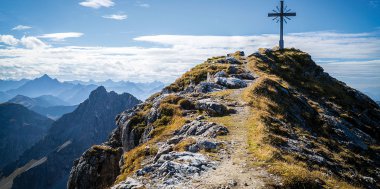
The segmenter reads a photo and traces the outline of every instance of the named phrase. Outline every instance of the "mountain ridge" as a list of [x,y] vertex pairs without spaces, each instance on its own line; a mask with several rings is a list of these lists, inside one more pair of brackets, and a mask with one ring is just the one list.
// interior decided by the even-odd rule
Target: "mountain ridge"
[[[380,177],[372,168],[380,166],[379,157],[380,112],[379,105],[362,93],[333,78],[312,60],[310,55],[295,49],[286,49],[282,51],[274,49],[260,49],[259,51],[246,57],[243,52],[239,52],[212,58],[190,70],[161,92],[153,95],[135,109],[123,112],[118,116],[116,122],[118,126],[107,141],[86,151],[75,163],[71,171],[68,188],[148,188],[185,187],[220,188],[319,188],[323,187],[354,188],[377,188]],[[90,160],[96,158],[96,163]]]
[[45,95],[34,98],[30,98],[26,96],[20,95],[18,95],[8,101],[8,103],[13,103],[22,105],[27,108],[35,112],[50,118],[56,120],[64,114],[72,112],[77,106],[78,105],[70,106],[69,107],[68,103],[56,97],[49,95]]
[[62,82],[52,78],[46,74],[42,76],[31,80],[24,79],[19,81],[7,80],[0,80],[0,102],[6,102],[17,95],[21,95],[33,98],[41,96],[52,96],[57,97],[69,103],[68,105],[76,105],[84,101],[93,90],[99,86],[104,86],[110,91],[114,91],[120,94],[126,92],[131,94],[140,99],[145,99],[152,94],[159,91],[164,87],[163,83],[157,81],[146,83],[136,83],[128,81],[114,81],[110,80],[96,82],[91,80],[87,82],[81,81],[68,81]]

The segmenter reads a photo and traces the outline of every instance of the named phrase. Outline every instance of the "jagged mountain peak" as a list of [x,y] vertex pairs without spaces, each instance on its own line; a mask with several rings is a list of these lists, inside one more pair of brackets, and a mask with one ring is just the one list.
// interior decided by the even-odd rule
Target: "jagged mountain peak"
[[[90,97],[78,106],[73,112],[63,115],[61,118],[54,122],[44,138],[22,154],[18,160],[6,166],[1,173],[3,177],[0,181],[0,188],[7,187],[9,180],[13,180],[10,185],[13,188],[33,188],[37,189],[44,188],[65,188],[66,183],[73,161],[83,153],[88,148],[94,144],[103,142],[112,130],[116,127],[114,121],[117,114],[126,109],[130,109],[142,101],[129,94],[125,94],[119,95],[113,92],[107,92],[104,87],[99,87],[91,93]],[[27,163],[40,160],[41,164],[30,167],[32,165]]]
[[[259,49],[259,51],[248,56],[239,51],[225,56],[213,57],[191,69],[162,91],[152,96],[134,109],[123,112],[115,119],[118,127],[111,135],[108,141],[99,146],[92,147],[76,162],[71,172],[68,188],[131,188],[135,187],[156,188],[180,187],[199,188],[223,188],[227,187],[248,188],[356,188],[377,188],[380,177],[374,167],[379,167],[380,110],[373,100],[362,93],[333,78],[314,62],[309,54],[296,49]],[[94,164],[93,159],[98,159]]]
[[57,81],[58,83],[58,80],[56,79],[51,78],[49,75],[45,74],[40,77],[35,79],[35,81]]
[[102,96],[107,95],[107,91],[104,86],[99,86],[99,87],[95,89],[95,90],[90,93],[90,99],[93,98],[97,98]]
[[41,76],[40,79],[53,79],[47,74],[45,74]]

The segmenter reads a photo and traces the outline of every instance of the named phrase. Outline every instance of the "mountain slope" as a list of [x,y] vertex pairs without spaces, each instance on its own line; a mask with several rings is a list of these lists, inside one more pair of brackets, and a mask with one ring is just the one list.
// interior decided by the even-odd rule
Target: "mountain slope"
[[55,122],[53,124],[46,137],[24,153],[18,161],[8,166],[4,170],[4,174],[8,176],[18,168],[23,166],[32,160],[41,160],[42,163],[20,174],[14,179],[12,188],[65,188],[70,168],[74,159],[78,157],[88,148],[92,145],[104,141],[108,135],[115,127],[114,120],[116,115],[122,110],[131,108],[141,102],[131,95],[126,93],[119,95],[113,92],[107,93],[104,87],[99,87],[91,93],[89,99],[80,104],[77,109],[73,112],[65,115]]
[[30,98],[26,96],[20,95],[18,95],[8,101],[9,103],[13,103],[22,105],[27,108],[32,109],[37,106],[42,107],[61,106],[68,105],[68,103],[56,97],[49,95],[45,95],[34,98]]
[[33,112],[22,106],[17,104],[5,103],[0,105],[0,148],[0,168],[11,162],[15,161],[22,153],[45,136],[53,121],[45,117]]
[[67,106],[68,103],[56,97],[49,95],[45,95],[38,97],[34,98],[30,98],[26,96],[20,95],[18,95],[8,101],[9,103],[13,103],[22,105],[35,112],[55,120],[63,115],[67,113],[69,113],[75,110],[77,106]]
[[8,93],[0,91],[0,103],[6,102],[7,101],[11,98],[12,98]]
[[380,150],[379,146],[380,124],[380,108],[375,102],[360,92],[331,77],[318,66],[307,53],[293,49],[280,50],[261,49],[257,52],[245,58],[243,51],[225,56],[211,58],[190,70],[161,92],[151,97],[134,109],[121,113],[116,120],[118,126],[107,141],[99,146],[94,146],[85,152],[72,168],[68,185],[68,189],[93,188],[166,188],[171,187],[186,188],[379,188]]
[[55,120],[59,119],[59,118],[68,113],[70,113],[74,111],[78,106],[78,105],[74,106],[57,106],[43,107],[37,106],[31,109],[31,110],[36,112],[49,118]]

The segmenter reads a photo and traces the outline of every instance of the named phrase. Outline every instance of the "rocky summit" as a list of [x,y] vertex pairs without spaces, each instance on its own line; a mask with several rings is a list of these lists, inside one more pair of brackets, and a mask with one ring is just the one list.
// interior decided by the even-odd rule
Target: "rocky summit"
[[3,174],[0,180],[0,188],[4,189],[9,188],[18,189],[29,188],[42,189],[65,188],[73,161],[94,144],[100,143],[106,140],[112,130],[116,128],[114,120],[116,115],[125,109],[129,109],[142,102],[128,93],[120,94],[113,92],[107,92],[104,87],[98,87],[96,90],[92,91],[88,99],[79,105],[77,109],[71,113],[66,114],[52,124],[45,137],[40,140],[29,149],[24,152],[15,162],[8,165],[2,170]]
[[193,68],[159,93],[152,96],[143,103],[118,115],[116,119],[117,127],[103,144],[91,147],[78,159],[74,162],[67,185],[68,189],[103,188],[123,189],[138,188],[380,188],[380,110],[379,105],[362,93],[333,78],[317,65],[307,53],[294,49],[277,50],[273,49],[261,49],[257,52],[248,56],[241,52],[232,53],[226,56],[214,57]]

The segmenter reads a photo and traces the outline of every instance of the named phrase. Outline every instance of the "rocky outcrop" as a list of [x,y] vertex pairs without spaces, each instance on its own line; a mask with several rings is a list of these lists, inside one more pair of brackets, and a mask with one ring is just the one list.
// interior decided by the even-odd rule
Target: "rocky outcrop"
[[207,93],[219,91],[226,89],[226,88],[213,82],[201,82],[200,84],[195,87],[195,89],[188,88],[186,92],[192,92],[203,93]]
[[240,79],[236,78],[216,77],[214,82],[220,85],[224,86],[231,89],[235,89],[247,87],[247,83]]
[[[221,143],[216,141],[214,138],[221,135],[225,135],[229,132],[226,127],[213,123],[195,120],[195,121],[184,125],[178,130],[174,132],[174,136],[166,141],[165,143],[159,144],[159,148],[157,154],[141,169],[137,170],[135,174],[124,181],[112,187],[115,189],[126,189],[141,186],[149,188],[168,188],[175,187],[189,180],[195,176],[199,176],[203,172],[213,168],[216,166],[216,162],[213,161],[208,157],[200,153],[201,150],[210,151],[216,151],[221,148]],[[183,149],[178,149],[178,146],[182,143],[186,143]]]
[[120,173],[119,163],[122,153],[122,149],[114,150],[106,146],[93,146],[90,150],[86,151],[80,159],[74,161],[74,165],[70,175],[67,188],[71,189],[82,188],[88,188],[99,189],[106,188],[112,185],[114,180]]
[[202,121],[195,120],[190,123],[185,125],[180,129],[175,132],[174,135],[183,136],[198,136],[215,138],[217,136],[221,135],[225,135],[229,132],[226,128],[226,127],[218,125],[215,123],[206,122]]
[[195,107],[199,110],[205,111],[206,113],[212,116],[221,116],[229,114],[230,110],[223,104],[215,101],[213,101],[210,99],[203,99],[197,101]]

